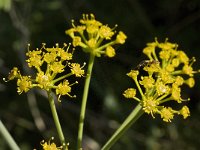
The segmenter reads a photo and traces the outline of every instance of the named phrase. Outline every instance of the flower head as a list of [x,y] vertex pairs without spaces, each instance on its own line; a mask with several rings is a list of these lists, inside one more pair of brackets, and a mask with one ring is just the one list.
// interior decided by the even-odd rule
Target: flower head
[[[56,93],[59,97],[59,99],[61,95],[67,95],[71,97],[75,97],[69,94],[71,91],[71,86],[75,84],[69,84],[69,81],[65,79],[66,78],[72,75],[75,75],[75,77],[81,77],[85,74],[84,73],[83,67],[86,65],[81,66],[77,63],[70,63],[71,59],[72,61],[73,53],[69,51],[69,47],[68,45],[64,43],[63,47],[61,48],[57,43],[55,47],[50,48],[46,48],[46,44],[42,44],[42,48],[31,51],[30,49],[30,45],[29,44],[28,51],[26,54],[28,58],[27,58],[26,62],[27,62],[29,67],[33,67],[37,70],[36,75],[30,76],[22,76],[19,71],[17,67],[14,67],[11,71],[8,77],[8,81],[9,80],[17,79],[17,91],[20,95],[23,92],[28,92],[31,88],[36,87],[43,89],[47,91],[55,89]],[[65,69],[67,73],[67,69],[68,69],[68,73],[64,74]],[[64,78],[65,80],[62,82],[58,83],[59,81],[63,80]]]
[[[124,44],[127,37],[126,36],[122,31],[118,32],[118,33],[115,31],[116,25],[114,28],[110,28],[108,25],[104,25],[99,21],[96,20],[94,15],[92,14],[83,14],[83,18],[81,19],[80,20],[80,25],[75,26],[77,25],[74,24],[74,20],[72,20],[72,26],[74,26],[70,29],[66,30],[66,34],[67,34],[72,38],[73,42],[72,42],[74,47],[78,46],[82,47],[83,51],[86,52],[91,53],[98,57],[99,57],[103,54],[107,55],[108,57],[112,57],[115,55],[115,51],[113,47],[113,45],[118,44]],[[113,36],[114,37],[116,33],[117,33],[117,34],[114,40]]]
[[43,150],[62,150],[63,147],[62,146],[58,147],[57,148],[56,144],[53,142],[50,141],[54,139],[52,136],[51,140],[50,140],[47,142],[44,141],[44,139],[41,143]]
[[[182,97],[181,92],[182,94],[182,85],[187,84],[191,89],[195,83],[194,77],[193,79],[194,74],[198,72],[193,70],[192,64],[196,61],[194,57],[190,60],[184,51],[178,50],[178,45],[174,43],[170,43],[166,38],[166,42],[160,43],[156,38],[154,42],[146,44],[148,45],[143,49],[143,53],[150,59],[142,61],[138,66],[136,70],[131,70],[127,75],[133,79],[138,90],[140,95],[139,97],[136,97],[136,89],[132,88],[127,89],[123,94],[126,98],[132,98],[139,102],[143,108],[144,112],[151,115],[154,119],[155,114],[159,114],[163,120],[163,121],[167,122],[171,122],[175,115],[182,115],[184,119],[190,116],[189,107],[185,106],[180,110],[175,110],[168,106],[165,106],[165,102],[171,101],[175,101],[179,104],[185,101]],[[141,74],[140,70],[143,70],[143,73]],[[140,82],[137,80],[141,78]]]

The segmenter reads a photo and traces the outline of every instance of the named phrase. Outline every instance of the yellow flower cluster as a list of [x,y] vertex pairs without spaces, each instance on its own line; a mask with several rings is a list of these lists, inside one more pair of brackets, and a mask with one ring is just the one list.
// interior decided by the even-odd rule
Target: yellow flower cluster
[[[54,89],[59,97],[59,99],[61,95],[67,95],[71,97],[75,97],[70,95],[71,91],[71,86],[74,84],[78,83],[77,81],[74,83],[70,84],[68,80],[65,79],[73,74],[76,77],[80,77],[84,76],[84,72],[83,67],[85,66],[85,62],[82,67],[80,64],[76,63],[71,63],[73,55],[73,51],[69,53],[69,49],[70,45],[64,44],[62,48],[61,49],[57,43],[55,47],[50,48],[46,48],[44,43],[40,49],[33,50],[29,50],[30,44],[28,47],[28,52],[26,53],[28,66],[34,68],[38,71],[37,72],[35,76],[22,76],[20,72],[17,67],[14,67],[11,71],[8,77],[8,81],[9,80],[17,79],[17,91],[20,95],[22,92],[26,92],[28,91],[32,88],[34,87],[38,87],[47,91]],[[69,72],[65,72],[65,68],[68,68]],[[58,82],[61,81],[63,82]]]
[[[113,47],[113,45],[118,44],[124,44],[126,39],[127,38],[125,34],[121,31],[117,34],[114,40],[112,40],[112,39],[116,32],[115,29],[115,27],[113,28],[108,27],[108,25],[104,25],[100,22],[96,20],[95,21],[95,16],[93,14],[87,15],[89,14],[83,14],[83,19],[80,19],[80,25],[75,26],[74,21],[75,20],[72,20],[72,24],[73,28],[66,30],[66,34],[68,34],[73,40],[73,45],[74,47],[78,46],[82,47],[85,52],[88,52],[93,54],[98,57],[99,57],[103,54],[104,54],[109,57],[114,57],[115,55],[115,50]],[[105,43],[105,41],[110,41],[107,43]]]
[[[187,55],[182,51],[178,49],[178,45],[173,43],[168,42],[167,40],[163,43],[159,43],[156,38],[155,42],[149,43],[146,45],[148,46],[143,49],[143,53],[150,59],[143,61],[140,65],[139,63],[139,68],[135,70],[131,70],[127,75],[133,79],[142,98],[138,98],[136,94],[136,89],[132,88],[128,88],[123,94],[126,98],[130,98],[134,99],[139,102],[142,106],[145,113],[151,114],[154,119],[154,114],[159,114],[164,122],[169,122],[173,119],[175,114],[182,115],[185,120],[190,114],[189,108],[187,106],[183,106],[181,110],[175,110],[170,107],[167,107],[161,104],[170,101],[174,101],[178,103],[185,101],[181,96],[181,86],[186,83],[190,88],[194,87],[195,81],[193,77],[194,73],[200,72],[193,70],[192,65],[195,61],[195,58],[189,59]],[[143,69],[148,75],[140,75],[139,72],[140,69]]]
[[56,145],[54,142],[50,143],[52,142],[50,141],[54,139],[52,136],[51,140],[47,141],[49,142],[45,142],[44,139],[41,143],[43,150],[61,150],[64,148],[62,146],[58,147]]

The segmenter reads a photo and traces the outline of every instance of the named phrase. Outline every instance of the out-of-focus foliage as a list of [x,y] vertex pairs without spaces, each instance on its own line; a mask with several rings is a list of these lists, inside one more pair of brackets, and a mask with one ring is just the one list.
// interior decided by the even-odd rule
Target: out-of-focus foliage
[[[172,41],[180,44],[179,48],[185,50],[189,57],[196,56],[197,62],[194,66],[195,69],[200,68],[200,40],[199,36],[200,32],[200,0],[179,0],[175,1],[164,0],[160,1],[156,0],[103,0],[99,1],[89,0],[6,0],[0,0],[0,78],[6,77],[9,71],[13,66],[17,66],[25,74],[30,72],[25,63],[25,53],[27,50],[27,44],[31,42],[32,48],[40,47],[40,44],[44,42],[51,46],[55,43],[71,42],[70,38],[65,35],[65,30],[71,28],[71,19],[79,20],[82,16],[82,13],[94,13],[97,19],[111,26],[118,24],[118,28],[126,33],[128,38],[126,43],[117,50],[116,56],[111,60],[104,57],[104,60],[96,59],[90,91],[86,116],[86,120],[84,138],[84,146],[88,149],[96,150],[105,143],[119,125],[131,111],[135,107],[136,103],[126,100],[122,95],[123,91],[132,85],[131,80],[125,75],[129,70],[137,66],[138,63],[145,59],[142,50],[147,42],[152,42],[156,36],[163,41],[167,36]],[[116,150],[124,149],[129,150],[137,149],[158,150],[198,150],[200,141],[200,117],[200,96],[199,92],[200,86],[200,79],[197,74],[195,88],[191,90],[184,90],[182,94],[185,98],[189,97],[192,99],[188,103],[192,115],[186,120],[175,118],[172,123],[167,124],[158,119],[153,120],[145,115],[137,121],[135,125],[131,128],[113,148]],[[15,139],[22,149],[26,149],[41,148],[40,142],[44,139],[49,139],[52,135],[58,140],[46,97],[44,93],[35,89],[26,94],[17,95],[16,86],[14,82],[5,83],[2,79],[0,83],[0,117]],[[75,91],[77,98],[72,100],[65,98],[62,99],[62,105],[58,103],[58,109],[62,125],[67,139],[70,143],[71,147],[75,148],[77,134],[80,104],[84,79],[82,79]],[[76,49],[75,54],[79,63],[87,62],[87,57],[80,49]],[[0,149],[8,149],[4,139],[0,138]]]

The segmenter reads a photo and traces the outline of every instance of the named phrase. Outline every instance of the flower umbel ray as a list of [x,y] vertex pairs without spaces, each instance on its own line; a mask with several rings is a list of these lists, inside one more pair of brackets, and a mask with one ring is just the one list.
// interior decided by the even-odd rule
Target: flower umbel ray
[[[60,47],[59,44],[56,44],[55,47],[49,48],[46,47],[46,44],[43,43],[41,48],[36,48],[36,50],[30,50],[30,45],[28,45],[28,52],[26,53],[28,66],[31,68],[35,68],[36,70],[36,74],[31,76],[24,76],[22,75],[17,67],[14,67],[10,72],[8,77],[8,81],[10,80],[17,79],[17,92],[20,94],[24,92],[28,92],[31,88],[36,87],[46,90],[46,91],[55,90],[60,100],[60,96],[64,95],[68,95],[70,97],[74,97],[76,96],[71,96],[71,86],[75,84],[70,84],[69,80],[66,80],[66,78],[73,75],[80,78],[80,77],[84,76],[84,69],[83,69],[85,65],[81,66],[77,63],[71,63],[73,56],[73,49],[71,53],[69,50],[70,46],[65,43],[64,42],[63,47]],[[74,83],[78,83],[77,81]]]
[[[132,88],[128,88],[123,94],[126,98],[130,98],[134,99],[139,102],[142,106],[145,113],[150,114],[155,119],[155,114],[159,114],[163,120],[163,121],[167,122],[171,122],[175,115],[182,115],[185,120],[190,114],[189,108],[187,106],[183,106],[181,110],[175,110],[171,107],[165,106],[165,102],[172,101],[176,102],[180,105],[187,100],[185,100],[181,97],[182,87],[185,84],[189,86],[190,88],[194,87],[195,79],[193,78],[194,74],[200,71],[194,71],[192,65],[196,60],[193,56],[191,60],[184,51],[178,49],[178,44],[169,42],[167,38],[163,43],[155,39],[155,42],[149,43],[146,45],[148,46],[143,49],[143,53],[147,56],[149,60],[145,60],[138,70],[131,70],[127,75],[132,78],[136,85],[137,89]],[[139,70],[143,69],[146,73],[147,72],[145,76],[141,75],[139,71]],[[135,94],[138,89],[140,96]]]

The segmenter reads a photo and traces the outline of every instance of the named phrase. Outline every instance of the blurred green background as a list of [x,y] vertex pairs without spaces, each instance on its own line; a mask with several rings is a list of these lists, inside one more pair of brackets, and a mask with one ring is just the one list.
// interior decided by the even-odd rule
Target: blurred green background
[[[125,32],[128,37],[127,42],[122,46],[117,47],[117,53],[116,57],[111,59],[102,57],[96,59],[90,89],[85,123],[84,136],[84,146],[85,150],[97,150],[105,143],[120,124],[138,103],[123,98],[122,93],[129,87],[134,87],[132,80],[126,76],[127,72],[145,58],[142,51],[147,42],[152,42],[156,36],[160,41],[164,41],[166,37],[172,42],[178,43],[181,50],[185,50],[189,57],[195,56],[197,61],[193,68],[200,68],[200,0],[109,0],[7,0],[0,0],[0,78],[6,77],[12,67],[16,66],[20,68],[24,74],[29,73],[25,61],[25,53],[27,50],[27,44],[30,43],[32,48],[40,47],[43,42],[47,43],[47,46],[52,47],[56,43],[71,42],[71,39],[65,34],[65,30],[71,28],[71,19],[78,21],[82,17],[82,13],[94,13],[97,20],[112,27],[118,24],[117,30],[121,30]],[[115,150],[184,150],[198,150],[200,146],[200,79],[197,74],[196,79],[196,86],[192,89],[185,88],[182,95],[185,98],[190,97],[192,100],[187,103],[191,111],[191,117],[185,120],[180,117],[175,117],[172,123],[164,123],[158,116],[153,120],[151,116],[143,115],[112,149]],[[18,95],[16,91],[16,82],[12,82],[6,83],[1,80],[0,85],[0,118],[22,149],[27,150],[35,148],[41,149],[40,143],[43,139],[47,140],[53,136],[58,139],[51,115],[49,105],[44,92],[37,90],[32,90],[27,94]],[[58,104],[58,111],[60,118],[66,137],[70,144],[71,149],[75,148],[77,134],[79,115],[84,79],[83,77],[78,86],[74,86],[73,93],[77,95],[77,99],[71,99],[67,97],[62,97],[62,104]],[[88,58],[79,48],[75,52],[77,61],[81,63],[87,62]],[[4,139],[0,135],[0,149],[5,150],[9,149]]]

